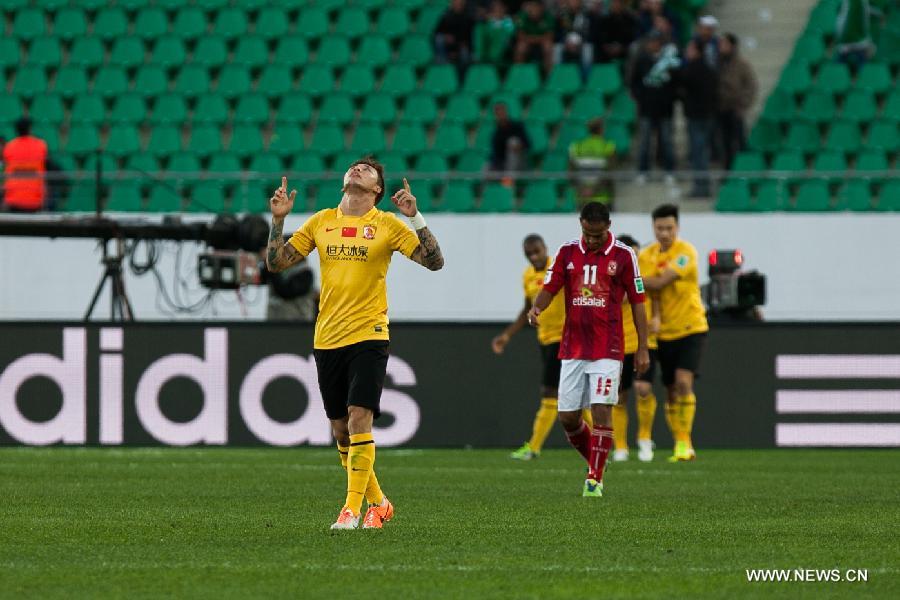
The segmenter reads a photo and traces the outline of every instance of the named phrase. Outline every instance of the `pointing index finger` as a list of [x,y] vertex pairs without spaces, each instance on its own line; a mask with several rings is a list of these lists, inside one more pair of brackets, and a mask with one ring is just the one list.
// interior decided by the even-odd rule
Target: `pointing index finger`
[[286,192],[287,186],[287,178],[283,176],[282,179],[282,181],[281,190]]
[[410,187],[406,178],[403,178],[403,184],[404,188],[407,193],[411,193]]

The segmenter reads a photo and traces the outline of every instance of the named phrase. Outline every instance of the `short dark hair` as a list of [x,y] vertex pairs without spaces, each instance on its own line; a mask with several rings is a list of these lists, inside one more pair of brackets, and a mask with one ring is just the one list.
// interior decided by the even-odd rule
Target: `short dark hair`
[[592,223],[602,222],[609,223],[610,219],[609,207],[605,204],[600,202],[588,202],[582,209],[580,213],[580,219],[587,222]]
[[636,247],[640,248],[640,244],[635,238],[627,234],[617,236],[618,241],[623,243],[630,247]]
[[677,223],[679,220],[679,209],[677,205],[669,203],[660,205],[652,211],[652,220],[654,221],[661,218],[674,217]]
[[739,39],[737,35],[731,32],[724,33],[725,38],[729,40],[734,49],[737,50],[739,43]]
[[18,136],[25,136],[30,134],[32,124],[31,120],[27,117],[23,117],[18,119],[15,126],[16,130]]
[[534,243],[539,243],[542,245],[546,246],[546,245],[542,237],[538,234],[533,233],[526,236],[523,240],[523,246],[525,246]]
[[381,201],[384,196],[385,192],[384,166],[371,155],[367,155],[359,159],[351,164],[348,169],[361,164],[367,165],[375,169],[378,175],[379,184],[381,188],[381,192],[376,195],[375,205],[376,205]]

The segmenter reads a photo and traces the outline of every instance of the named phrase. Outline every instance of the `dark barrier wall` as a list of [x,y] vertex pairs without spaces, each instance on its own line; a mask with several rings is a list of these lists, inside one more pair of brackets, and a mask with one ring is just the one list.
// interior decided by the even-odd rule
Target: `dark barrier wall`
[[[122,326],[89,324],[1,323],[0,336],[0,444],[182,445],[201,444],[331,445],[331,439],[317,388],[310,326],[267,324],[140,324]],[[694,440],[699,447],[848,446],[900,446],[900,324],[758,324],[719,326],[710,333],[697,386],[698,407]],[[527,440],[538,401],[539,359],[534,335],[520,334],[501,357],[490,352],[490,340],[503,326],[491,324],[395,324],[392,328],[392,354],[376,437],[381,445],[513,447]],[[671,445],[662,410],[663,389],[656,390],[661,402],[653,434],[660,447]],[[548,444],[565,445],[558,426]]]

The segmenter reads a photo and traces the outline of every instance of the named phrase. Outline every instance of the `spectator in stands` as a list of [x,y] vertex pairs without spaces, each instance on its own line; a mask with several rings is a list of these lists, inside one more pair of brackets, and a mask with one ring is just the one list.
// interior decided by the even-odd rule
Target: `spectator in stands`
[[594,62],[603,63],[627,58],[630,46],[638,36],[638,16],[629,8],[624,0],[610,0],[608,11],[597,19],[592,30],[591,38],[594,48]]
[[664,0],[641,0],[639,7],[638,19],[637,36],[642,37],[654,29],[671,35],[671,40],[679,45],[681,38],[681,23],[679,17],[675,12],[665,5]]
[[616,150],[615,143],[603,137],[604,129],[604,121],[600,118],[595,118],[588,123],[588,134],[585,138],[572,142],[568,150],[569,156],[569,167],[575,179],[577,196],[580,205],[593,201],[611,204],[614,196],[614,189],[613,182],[605,173],[610,167],[614,159]]
[[484,22],[477,24],[475,32],[475,61],[499,65],[507,62],[510,49],[515,32],[515,24],[507,12],[506,4],[501,0],[494,0],[491,4],[489,12]]
[[590,49],[591,19],[581,0],[561,0],[559,12],[557,16],[557,29],[555,51],[555,63],[575,63],[586,69],[591,59],[589,49]]
[[38,212],[44,208],[46,194],[44,177],[48,155],[47,145],[43,140],[31,135],[31,120],[23,117],[16,124],[17,137],[5,144],[3,148],[4,184],[3,206],[5,210],[17,212]]
[[450,6],[437,24],[434,36],[435,54],[438,62],[455,64],[463,71],[471,60],[475,22],[467,10],[466,0],[451,0]]
[[746,147],[745,120],[746,114],[755,102],[758,91],[758,81],[752,67],[739,53],[739,40],[734,33],[727,33],[720,39],[720,62],[718,70],[718,134],[720,138],[725,166],[730,168],[734,156]]
[[556,27],[555,20],[553,16],[547,12],[542,2],[535,0],[529,0],[522,5],[522,11],[516,16],[516,24],[517,36],[515,52],[515,59],[516,63],[531,62],[542,62],[545,72],[549,73],[553,65],[553,39]]
[[699,18],[697,24],[696,33],[693,39],[707,64],[714,69],[718,67],[720,51],[720,45],[718,31],[719,22],[713,15],[706,15]]
[[835,47],[837,60],[844,62],[853,70],[864,64],[875,50],[875,46],[871,34],[871,20],[873,15],[882,15],[881,11],[877,8],[871,6],[869,0],[842,0],[837,18]]
[[709,179],[704,173],[708,171],[711,139],[717,108],[716,98],[718,85],[717,72],[708,65],[701,54],[696,43],[692,41],[685,47],[685,60],[678,74],[678,82],[685,116],[687,120],[689,140],[689,155],[691,168],[695,173],[690,197],[706,197],[710,196]]
[[652,135],[656,134],[659,153],[662,157],[663,165],[667,173],[666,182],[674,185],[674,155],[672,146],[673,128],[672,122],[675,93],[673,73],[681,64],[674,44],[663,44],[663,34],[655,30],[648,34],[638,55],[631,73],[630,88],[638,107],[640,137],[639,158],[639,173],[636,183],[645,184],[650,166],[650,148]]
[[494,105],[495,127],[491,142],[491,151],[489,161],[490,170],[512,172],[523,170],[526,165],[526,160],[531,144],[523,122],[510,119],[507,105],[501,101]]

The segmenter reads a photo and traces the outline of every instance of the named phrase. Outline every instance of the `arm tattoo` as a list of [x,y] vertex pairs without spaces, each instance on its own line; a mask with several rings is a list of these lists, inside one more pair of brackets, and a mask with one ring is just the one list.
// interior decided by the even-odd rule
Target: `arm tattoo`
[[437,240],[427,227],[415,231],[420,242],[420,244],[410,257],[413,261],[422,265],[432,271],[440,270],[444,265],[444,259]]
[[304,258],[302,254],[293,247],[289,242],[285,242],[283,236],[283,228],[284,224],[283,220],[279,222],[273,221],[273,222],[267,246],[266,260],[269,271],[274,272],[279,272],[298,262]]

